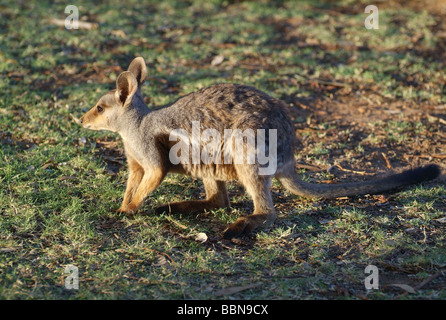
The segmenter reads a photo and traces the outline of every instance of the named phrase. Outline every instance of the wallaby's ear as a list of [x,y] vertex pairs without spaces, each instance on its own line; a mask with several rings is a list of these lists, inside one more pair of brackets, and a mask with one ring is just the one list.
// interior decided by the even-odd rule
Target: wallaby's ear
[[137,80],[138,86],[140,86],[144,81],[147,76],[147,68],[144,60],[142,57],[138,57],[133,60],[129,66],[128,71],[132,72]]
[[115,98],[122,106],[126,107],[130,105],[132,101],[133,97],[136,92],[138,88],[138,83],[133,73],[128,71],[123,71],[118,77],[116,83],[116,87]]

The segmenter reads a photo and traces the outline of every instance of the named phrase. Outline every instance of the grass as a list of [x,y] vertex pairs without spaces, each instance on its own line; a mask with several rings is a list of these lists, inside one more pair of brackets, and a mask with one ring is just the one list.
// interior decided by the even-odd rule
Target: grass
[[[50,18],[64,19],[65,1],[29,1],[15,4],[0,0],[0,140],[0,299],[398,299],[445,299],[444,272],[446,262],[444,213],[446,209],[444,179],[409,188],[395,195],[378,195],[318,202],[294,197],[274,182],[272,190],[279,218],[271,229],[231,242],[219,238],[228,224],[253,211],[250,199],[235,181],[228,185],[233,207],[229,211],[217,210],[193,216],[152,215],[151,208],[166,202],[204,197],[202,183],[184,176],[170,175],[145,204],[145,214],[131,219],[115,212],[122,199],[127,172],[122,144],[116,134],[83,130],[74,120],[91,107],[102,94],[113,87],[117,75],[127,67],[133,56],[143,56],[148,64],[149,78],[142,90],[151,109],[174,100],[179,96],[217,82],[235,82],[253,85],[288,103],[301,141],[296,152],[298,165],[306,164],[315,168],[299,169],[305,181],[351,181],[389,170],[385,157],[393,169],[433,162],[441,164],[445,151],[445,110],[443,37],[446,27],[441,14],[408,6],[402,11],[397,2],[380,6],[380,29],[372,32],[363,28],[363,2],[267,1],[193,1],[186,3],[173,1],[96,4],[77,0],[81,19],[100,24],[97,30],[67,30],[49,23]],[[365,266],[375,264],[380,270],[380,289],[368,291],[364,288]],[[66,265],[76,265],[79,270],[79,290],[66,290],[64,285]],[[350,171],[326,172],[334,164],[363,174],[359,177]],[[231,294],[228,288],[258,284]],[[416,293],[409,293],[394,283],[410,285]],[[195,239],[198,233],[205,233],[209,239],[203,243]],[[210,63],[219,54],[225,58],[219,65]]]

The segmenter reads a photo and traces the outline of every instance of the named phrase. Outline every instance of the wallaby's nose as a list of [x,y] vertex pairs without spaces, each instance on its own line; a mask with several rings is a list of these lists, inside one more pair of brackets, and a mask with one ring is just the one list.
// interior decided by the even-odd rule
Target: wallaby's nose
[[80,124],[83,124],[83,117],[81,117],[80,120]]

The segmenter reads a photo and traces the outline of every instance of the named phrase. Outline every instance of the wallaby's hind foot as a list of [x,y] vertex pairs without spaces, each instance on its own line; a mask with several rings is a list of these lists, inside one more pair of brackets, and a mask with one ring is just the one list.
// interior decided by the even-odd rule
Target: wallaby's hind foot
[[267,227],[271,225],[275,221],[276,217],[276,213],[274,212],[263,214],[254,214],[244,217],[239,218],[224,231],[223,237],[229,240],[238,237],[242,235],[248,235],[258,230],[258,229]]
[[226,239],[231,239],[243,235],[248,235],[256,231],[261,228],[264,228],[272,224],[276,218],[276,214],[273,203],[270,189],[271,185],[271,177],[258,175],[258,170],[256,166],[246,165],[236,166],[237,173],[240,181],[245,188],[248,194],[252,197],[254,205],[254,210],[253,214],[240,218],[226,229],[223,236]]

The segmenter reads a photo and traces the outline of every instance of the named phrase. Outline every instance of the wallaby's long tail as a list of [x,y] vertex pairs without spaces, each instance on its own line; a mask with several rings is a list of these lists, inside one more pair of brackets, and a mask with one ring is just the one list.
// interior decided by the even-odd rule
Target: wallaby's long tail
[[304,197],[311,198],[334,198],[346,196],[350,196],[368,194],[374,194],[392,190],[400,187],[418,183],[436,178],[441,174],[440,166],[431,164],[426,166],[408,170],[401,173],[390,175],[386,177],[374,179],[368,181],[351,183],[331,184],[318,184],[308,183],[300,180],[295,172],[291,175],[277,177],[283,186],[294,194]]

